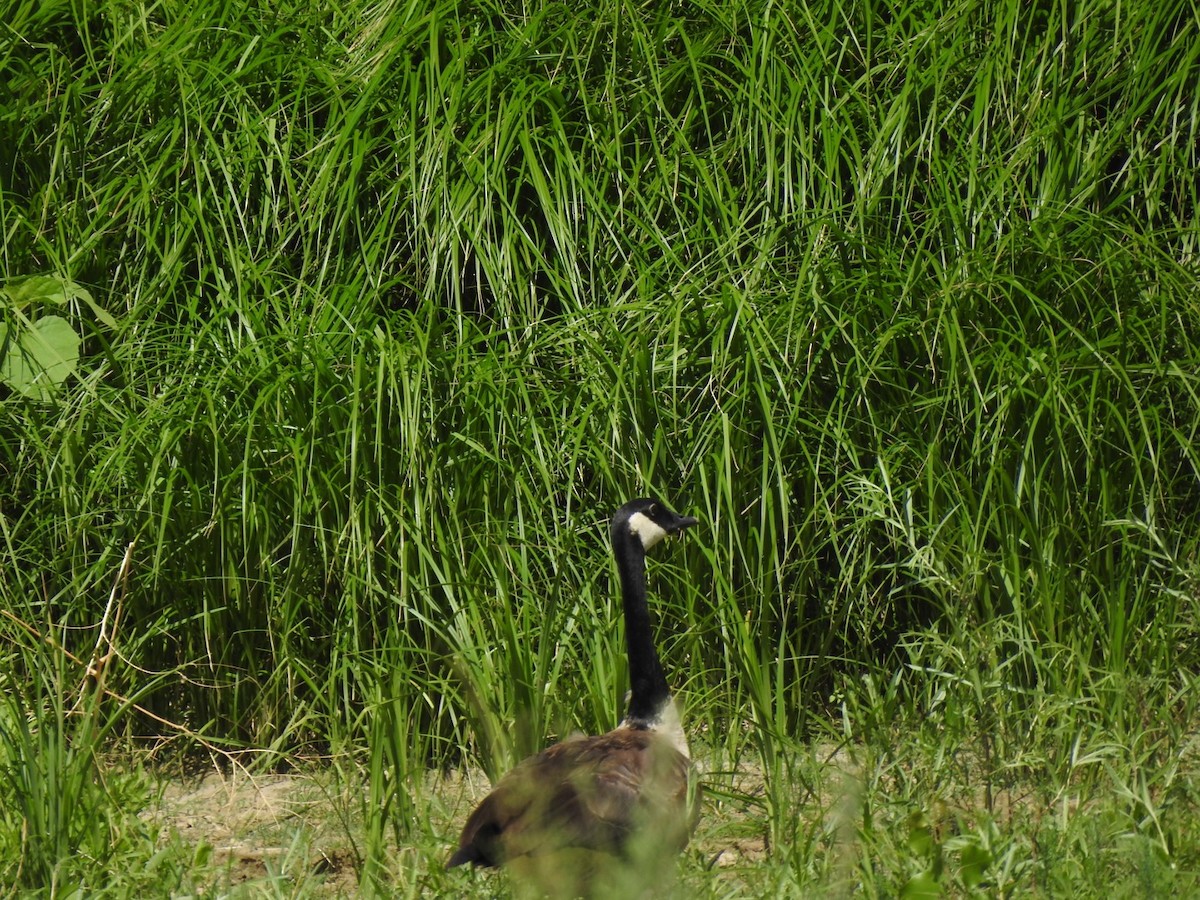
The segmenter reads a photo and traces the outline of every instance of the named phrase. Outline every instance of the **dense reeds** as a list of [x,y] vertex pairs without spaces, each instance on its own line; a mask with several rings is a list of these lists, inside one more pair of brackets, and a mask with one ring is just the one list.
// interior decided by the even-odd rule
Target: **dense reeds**
[[[885,747],[899,728],[944,751],[969,745],[989,785],[1030,772],[1056,789],[1081,777],[1094,744],[1118,781],[1175,759],[1195,723],[1200,311],[1197,286],[1200,29],[1192,3],[780,4],[211,3],[19,0],[0,35],[0,275],[64,278],[63,302],[6,303],[10,334],[54,313],[84,338],[77,370],[47,399],[0,386],[0,535],[5,772],[53,728],[270,750],[272,760],[330,755],[363,761],[372,788],[370,865],[380,864],[387,833],[407,835],[425,767],[480,763],[492,775],[554,734],[613,725],[625,679],[603,520],[624,498],[654,491],[704,522],[696,539],[653,568],[664,655],[715,770],[752,764],[766,779],[763,807],[785,886],[816,877],[802,815],[805,741],[832,734],[856,747]],[[1174,865],[1183,851],[1160,827],[1156,853]],[[23,826],[7,801],[0,822],[15,843]],[[113,648],[99,683],[82,665]],[[862,830],[863,859],[887,858]]]

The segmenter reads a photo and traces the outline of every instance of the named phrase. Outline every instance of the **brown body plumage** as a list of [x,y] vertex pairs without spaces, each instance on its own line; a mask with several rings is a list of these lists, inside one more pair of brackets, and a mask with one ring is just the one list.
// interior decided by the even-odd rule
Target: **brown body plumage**
[[639,891],[655,883],[688,840],[699,814],[698,786],[679,718],[651,639],[645,596],[645,551],[667,535],[696,523],[695,519],[679,516],[654,500],[636,500],[624,505],[613,518],[611,532],[624,604],[631,690],[628,712],[620,726],[604,735],[568,738],[527,759],[502,778],[468,818],[448,865],[506,866],[518,881],[555,896],[606,895]]
[[[559,743],[526,760],[507,774],[467,819],[452,865],[469,862],[485,866],[499,866],[519,857],[574,848],[615,855],[642,854],[651,849],[676,853],[686,844],[696,813],[689,811],[691,761],[665,737],[650,730],[621,727],[602,735],[572,738]],[[638,831],[652,834],[645,847],[632,846]]]

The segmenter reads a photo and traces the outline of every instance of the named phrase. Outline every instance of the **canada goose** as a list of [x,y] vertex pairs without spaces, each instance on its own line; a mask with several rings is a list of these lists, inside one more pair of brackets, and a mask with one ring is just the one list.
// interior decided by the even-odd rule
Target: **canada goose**
[[507,866],[518,882],[527,881],[542,892],[563,896],[614,892],[618,880],[625,891],[654,881],[685,846],[699,816],[699,797],[685,735],[653,642],[646,598],[645,552],[667,536],[698,523],[696,518],[679,515],[657,500],[642,498],[625,503],[612,517],[610,534],[623,600],[630,687],[626,716],[615,729],[599,736],[568,738],[521,762],[501,780],[468,817],[448,867],[469,863],[482,867]]

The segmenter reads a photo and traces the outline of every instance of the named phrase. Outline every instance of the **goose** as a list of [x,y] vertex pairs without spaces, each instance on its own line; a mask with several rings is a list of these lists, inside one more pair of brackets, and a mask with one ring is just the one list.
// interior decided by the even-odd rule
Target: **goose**
[[646,596],[645,552],[670,535],[697,524],[697,518],[677,514],[657,499],[639,498],[626,503],[611,517],[610,534],[622,595],[630,689],[624,718],[615,729],[597,736],[572,736],[523,761],[503,777],[467,818],[456,849],[447,862],[448,868],[469,863],[476,867],[506,867],[518,888],[531,885],[544,894],[567,897],[640,893],[664,878],[689,839],[699,817],[699,791],[679,713],[654,645]]

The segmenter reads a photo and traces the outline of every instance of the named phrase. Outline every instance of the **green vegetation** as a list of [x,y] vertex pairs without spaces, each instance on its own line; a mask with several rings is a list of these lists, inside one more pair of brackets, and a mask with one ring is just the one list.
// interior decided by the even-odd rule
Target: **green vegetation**
[[503,879],[440,869],[458,824],[491,777],[554,736],[614,725],[626,677],[603,520],[624,498],[655,491],[704,525],[650,569],[664,662],[682,693],[712,799],[680,874],[689,896],[1181,895],[1200,883],[1200,612],[1200,100],[1200,13],[1193,2],[716,3],[238,2],[14,0],[0,25],[0,886],[47,895],[312,894],[333,890],[304,850],[305,833],[262,878],[235,888],[217,853],[151,814],[167,763],[203,753],[263,772],[293,766],[317,776],[362,892],[494,896]]

